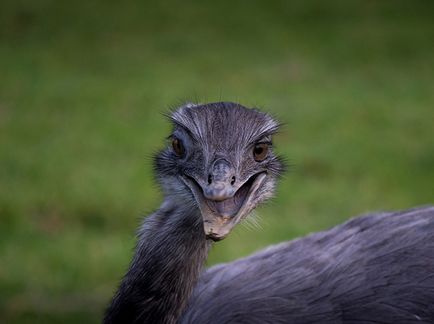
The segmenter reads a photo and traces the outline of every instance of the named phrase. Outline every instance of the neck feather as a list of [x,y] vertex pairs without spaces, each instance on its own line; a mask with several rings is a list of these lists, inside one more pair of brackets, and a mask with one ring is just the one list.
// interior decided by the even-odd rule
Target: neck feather
[[200,212],[195,208],[181,207],[165,201],[158,211],[146,218],[139,232],[139,238],[134,257],[129,269],[122,281],[119,289],[106,313],[105,323],[175,323],[187,304],[207,256],[210,245],[205,236]]

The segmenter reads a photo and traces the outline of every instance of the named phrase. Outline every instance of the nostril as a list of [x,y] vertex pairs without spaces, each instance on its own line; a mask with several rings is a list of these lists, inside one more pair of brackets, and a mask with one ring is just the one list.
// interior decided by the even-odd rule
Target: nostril
[[208,176],[208,184],[211,184],[212,182],[212,176],[210,173]]
[[234,175],[231,180],[231,185],[234,185],[236,179]]

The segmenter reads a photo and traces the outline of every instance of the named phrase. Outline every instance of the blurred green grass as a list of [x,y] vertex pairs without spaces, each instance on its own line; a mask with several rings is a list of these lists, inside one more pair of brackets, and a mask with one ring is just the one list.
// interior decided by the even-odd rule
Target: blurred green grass
[[152,178],[151,156],[164,142],[170,128],[160,113],[186,100],[204,102],[224,100],[262,107],[287,124],[275,140],[279,152],[288,158],[293,167],[280,184],[277,198],[258,212],[262,229],[238,228],[231,237],[215,246],[208,264],[231,260],[267,245],[329,227],[357,214],[379,209],[400,209],[434,201],[434,4],[428,1],[396,2],[360,1],[222,1],[205,4],[201,2],[82,1],[74,3],[45,0],[36,2],[6,0],[0,6],[0,322],[17,323],[98,322],[106,305],[129,261],[134,243],[134,232],[142,216],[158,207],[161,196]]

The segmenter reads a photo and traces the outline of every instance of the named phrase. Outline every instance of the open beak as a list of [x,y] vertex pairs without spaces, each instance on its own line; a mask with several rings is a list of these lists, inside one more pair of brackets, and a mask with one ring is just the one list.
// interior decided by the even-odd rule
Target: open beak
[[183,181],[191,190],[199,206],[203,218],[204,230],[207,237],[215,241],[223,240],[229,234],[233,227],[239,223],[254,207],[254,198],[255,194],[267,176],[265,172],[261,172],[252,176],[246,181],[235,191],[229,196],[224,199],[212,199],[205,197],[204,190],[193,177],[182,177]]

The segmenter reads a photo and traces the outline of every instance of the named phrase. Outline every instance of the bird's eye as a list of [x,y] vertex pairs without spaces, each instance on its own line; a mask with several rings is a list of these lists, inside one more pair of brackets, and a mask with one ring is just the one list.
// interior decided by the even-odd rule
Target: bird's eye
[[174,137],[172,141],[172,146],[175,153],[178,157],[180,157],[184,155],[185,151],[185,149],[181,140],[175,137]]
[[265,160],[268,155],[268,153],[269,145],[266,143],[259,143],[254,146],[253,153],[255,161],[260,162],[264,160]]

